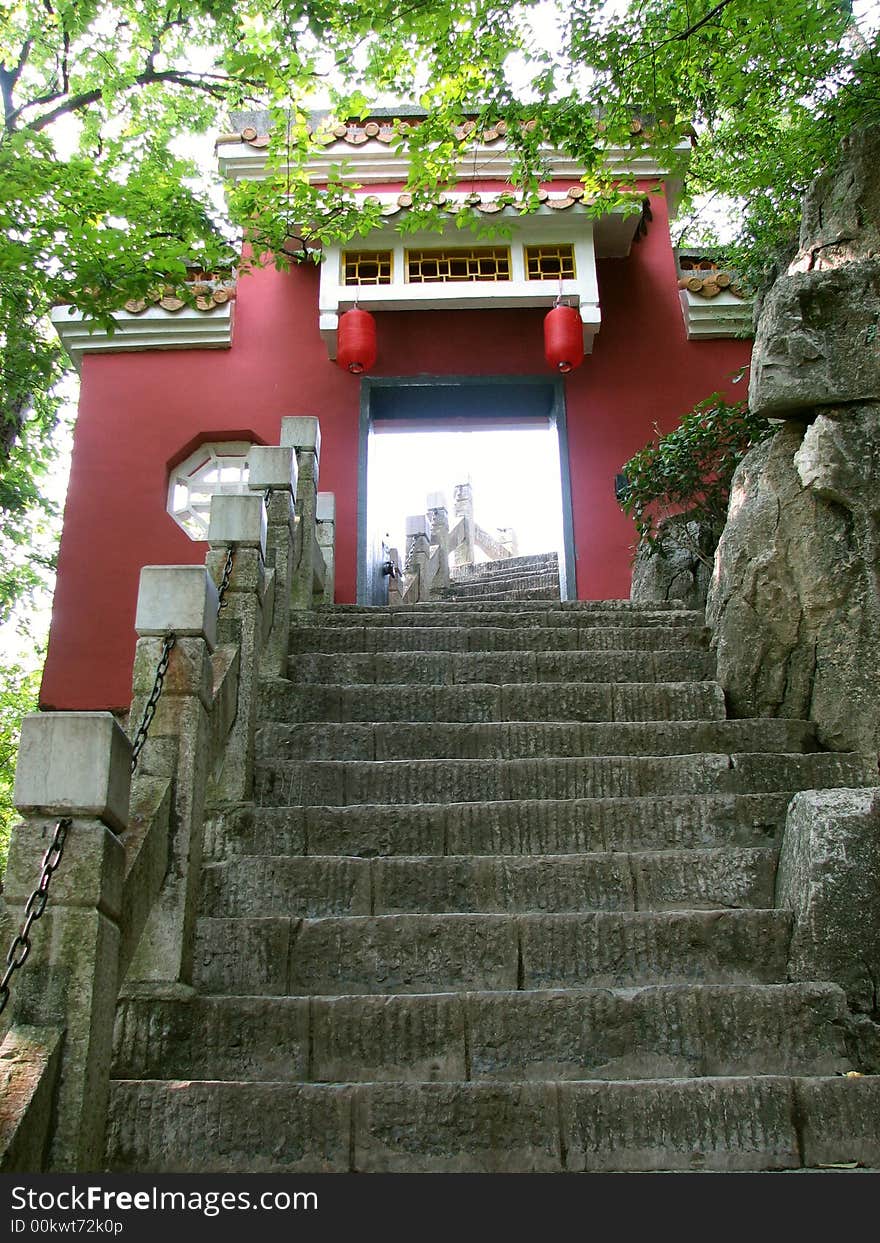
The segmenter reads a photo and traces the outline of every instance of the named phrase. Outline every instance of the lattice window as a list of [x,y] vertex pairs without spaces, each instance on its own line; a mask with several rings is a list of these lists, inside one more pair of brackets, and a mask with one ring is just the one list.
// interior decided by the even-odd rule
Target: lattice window
[[365,286],[390,285],[392,281],[392,251],[347,251],[343,253],[343,283],[347,286]]
[[173,518],[193,540],[203,540],[207,538],[211,499],[214,494],[229,494],[240,495],[248,492],[246,457],[252,446],[249,442],[218,442],[204,444],[170,472],[167,508]]
[[576,275],[573,244],[560,244],[532,245],[525,247],[526,275],[528,280],[547,280],[574,279]]
[[509,281],[511,277],[509,248],[503,247],[479,247],[475,248],[437,249],[415,249],[407,252],[407,278],[410,283],[486,282]]

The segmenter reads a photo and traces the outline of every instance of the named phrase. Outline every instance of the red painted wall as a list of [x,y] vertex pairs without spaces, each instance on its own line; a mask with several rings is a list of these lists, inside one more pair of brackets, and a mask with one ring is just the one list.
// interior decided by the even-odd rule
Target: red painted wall
[[[233,348],[86,356],[48,654],[40,700],[45,708],[88,709],[128,707],[135,640],[133,625],[139,570],[143,564],[202,563],[207,545],[192,542],[165,511],[168,470],[190,441],[247,438],[277,444],[283,415],[318,415],[322,433],[320,488],[337,494],[337,602],[355,600],[359,381],[329,362],[317,328],[318,269],[306,267],[282,274],[266,269],[238,281]],[[716,389],[727,390],[729,377],[749,359],[749,344],[741,341],[686,341],[664,203],[654,199],[650,230],[626,259],[599,261],[602,326],[591,356],[565,381],[578,593],[584,599],[628,597],[633,527],[614,501],[613,480],[621,465],[653,435],[653,424],[670,431],[684,411]],[[376,375],[483,375],[548,374],[543,355],[542,310],[377,313],[379,346]]]

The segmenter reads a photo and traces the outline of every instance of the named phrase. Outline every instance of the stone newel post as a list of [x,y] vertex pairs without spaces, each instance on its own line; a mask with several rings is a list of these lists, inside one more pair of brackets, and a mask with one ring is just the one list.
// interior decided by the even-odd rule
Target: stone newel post
[[298,471],[295,450],[291,447],[269,446],[254,446],[248,454],[249,489],[265,494],[267,514],[266,564],[274,570],[274,617],[262,656],[262,670],[272,677],[286,674],[288,634],[293,576],[293,555],[295,535],[295,515],[294,504],[297,488]]
[[266,509],[261,494],[238,496],[216,496],[212,498],[208,539],[211,550],[207,559],[208,569],[215,583],[221,584],[230,548],[234,549],[232,572],[220,615],[220,634],[228,642],[235,643],[239,650],[238,706],[235,721],[228,738],[222,770],[219,774],[215,793],[223,800],[237,801],[249,798],[252,791],[258,660],[271,619],[271,608],[274,589],[266,577],[265,560],[267,533]]
[[324,559],[325,569],[323,600],[324,604],[333,604],[335,596],[335,545],[336,511],[335,494],[330,492],[319,492],[317,496],[316,513],[316,536],[318,545]]
[[432,492],[427,495],[427,510],[430,544],[436,547],[436,566],[431,583],[431,587],[448,586],[450,581],[449,568],[449,523],[446,496],[441,492]]
[[[87,1171],[101,1168],[109,1088],[109,1073],[119,957],[124,851],[117,834],[125,828],[129,811],[131,744],[109,712],[59,712],[28,716],[23,723],[14,799],[26,820],[13,834],[4,886],[16,927],[20,926],[26,902],[40,877],[42,860],[60,817],[71,818],[58,870],[52,875],[46,911],[31,932],[32,948],[25,967],[14,977],[10,1006],[16,1027],[54,1028],[63,1032],[53,1134],[45,1165],[55,1171]],[[42,1147],[49,1122],[47,1101],[44,1118],[27,1117],[24,1123],[40,1132]]]
[[453,553],[453,563],[457,566],[472,565],[474,561],[475,547],[475,527],[472,485],[468,482],[455,486],[453,502],[455,515],[463,523],[463,537],[456,547]]
[[430,587],[428,563],[429,559],[429,546],[427,530],[427,518],[423,515],[413,515],[406,518],[406,553],[405,570],[413,576],[413,584],[407,593],[407,597],[412,591],[412,598],[416,600],[427,600]]
[[152,688],[166,633],[174,632],[176,639],[148,740],[141,754],[138,774],[173,778],[172,844],[166,881],[151,912],[131,967],[132,979],[189,983],[191,977],[205,788],[208,776],[212,685],[211,654],[217,642],[218,592],[206,569],[199,566],[150,566],[142,568],[135,626],[138,636],[133,675],[132,723],[139,723]]
[[307,416],[283,417],[281,423],[281,445],[295,449],[298,469],[296,505],[296,535],[294,555],[294,569],[291,604],[293,609],[307,609],[313,606],[315,595],[323,596],[326,573],[324,558],[318,543],[316,524],[320,452],[320,427],[317,418]]

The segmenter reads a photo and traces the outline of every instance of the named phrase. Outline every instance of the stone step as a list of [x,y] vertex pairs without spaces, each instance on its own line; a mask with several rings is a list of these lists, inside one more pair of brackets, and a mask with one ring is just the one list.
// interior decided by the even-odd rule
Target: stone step
[[473,601],[487,602],[560,600],[560,587],[558,581],[551,585],[537,585],[539,581],[537,577],[527,581],[536,585],[527,587],[519,584],[514,580],[508,580],[504,583],[492,584],[479,588],[474,587],[469,590],[465,587],[458,589],[435,588],[436,599],[466,603]]
[[[464,610],[461,605],[450,602],[421,602],[407,605],[385,605],[381,606],[354,604],[320,605],[309,611],[319,625],[327,618],[350,616],[355,614],[378,615],[384,613],[394,615],[402,613],[414,612],[426,614],[444,612],[466,615],[469,610]],[[577,600],[557,602],[553,610],[574,611],[580,613],[631,615],[672,611],[681,611],[681,603],[675,600],[642,602],[635,602],[628,599],[606,599],[602,600]],[[504,611],[518,611],[518,602],[512,601],[499,606]],[[527,604],[524,611],[549,607],[538,604]],[[482,606],[475,605],[473,611],[479,611]]]
[[527,627],[520,629],[472,625],[465,627],[375,626],[317,627],[313,626],[291,627],[290,654],[323,653],[471,652],[482,653],[517,651],[542,652],[567,651],[651,651],[707,648],[707,632],[704,627],[671,626],[625,627]]
[[198,920],[193,981],[199,992],[269,996],[447,992],[451,991],[615,987],[695,982],[722,983],[777,983],[785,981],[791,916],[786,910],[744,910],[571,914],[418,914],[300,919],[279,917]]
[[872,1168],[880,1165],[880,1078],[758,1076],[594,1082],[307,1085],[278,1083],[119,1081],[112,1083],[106,1166],[113,1173],[388,1173],[447,1172],[537,1173],[664,1170],[733,1172],[817,1167],[830,1162],[855,1161]]
[[394,653],[304,654],[289,658],[287,671],[290,680],[303,685],[339,685],[410,684],[445,685],[478,683],[507,684],[609,682],[674,682],[715,680],[715,657],[707,651],[682,649],[651,652],[642,651],[552,652],[506,651],[489,653],[419,652]]
[[263,856],[205,865],[202,874],[202,911],[205,916],[226,918],[282,916],[313,918],[347,915],[383,915],[412,913],[579,912],[772,907],[777,853],[771,847],[638,853],[617,852],[526,857],[518,856],[408,856],[362,859],[333,856]]
[[470,855],[475,856],[573,854],[613,851],[667,850],[772,845],[778,842],[792,790],[771,794],[662,795],[627,799],[536,800],[383,806],[254,808],[251,804],[226,808],[209,817],[205,838],[205,858],[216,861],[267,854],[341,855],[366,858],[402,855]]
[[254,756],[272,763],[294,760],[377,761],[437,759],[508,759],[603,756],[680,756],[700,753],[775,752],[805,752],[817,749],[813,723],[775,718],[755,720],[592,723],[554,723],[527,721],[500,723],[449,723],[438,721],[431,724],[382,723],[370,724],[293,723],[266,723],[257,727]]
[[542,570],[547,571],[558,571],[558,555],[554,553],[520,555],[518,556],[487,562],[451,567],[451,573],[456,581],[461,580],[469,581],[499,575],[505,575]]
[[836,1074],[852,1069],[846,1045],[847,1011],[845,995],[836,985],[811,983],[768,985],[672,985],[629,990],[573,990],[416,995],[266,998],[193,995],[184,999],[133,996],[122,1000],[117,1011],[111,1076],[116,1079],[187,1079],[295,1082],[586,1080],[665,1078],[763,1074]]
[[258,713],[260,720],[271,722],[333,721],[342,723],[403,722],[601,721],[690,721],[725,720],[726,710],[723,692],[717,682],[649,683],[569,683],[497,685],[474,683],[456,686],[399,685],[374,686],[300,685],[281,678],[260,682]]
[[471,579],[452,579],[449,585],[432,588],[432,596],[439,600],[449,599],[466,601],[497,597],[520,598],[541,598],[535,596],[535,592],[549,592],[548,598],[560,599],[560,591],[558,571],[551,572],[513,573],[499,573]]
[[334,806],[477,802],[534,799],[634,798],[654,794],[768,793],[782,790],[865,786],[876,780],[876,761],[851,753],[819,753],[803,755],[711,754],[660,757],[611,757],[499,760],[315,761],[263,762],[255,765],[255,800],[263,806]]
[[634,606],[632,611],[616,608],[599,609],[582,607],[580,602],[559,602],[555,605],[539,604],[505,604],[468,607],[431,602],[390,607],[370,606],[334,606],[332,610],[318,609],[296,615],[297,626],[318,628],[376,627],[433,629],[449,627],[458,629],[471,627],[519,629],[533,627],[587,629],[593,627],[603,628],[686,627],[704,627],[704,613],[679,609],[660,604],[655,608]]

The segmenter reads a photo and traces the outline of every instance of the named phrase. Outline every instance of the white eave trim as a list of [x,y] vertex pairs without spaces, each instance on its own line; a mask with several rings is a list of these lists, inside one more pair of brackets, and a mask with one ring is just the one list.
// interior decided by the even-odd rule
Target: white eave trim
[[[370,233],[367,238],[341,246],[328,246],[320,271],[319,328],[331,359],[336,359],[338,317],[357,303],[362,310],[482,310],[520,308],[550,308],[560,294],[567,303],[576,307],[582,322],[585,353],[592,352],[594,338],[601,325],[596,264],[596,223],[578,202],[563,211],[548,208],[523,216],[511,208],[497,214],[511,228],[511,237],[488,243],[455,229],[453,215],[444,234],[416,233],[401,237],[390,222]],[[466,246],[470,244],[498,244],[511,247],[511,281],[495,281],[410,283],[406,281],[406,249]],[[527,245],[551,242],[570,242],[575,250],[575,279],[542,281],[526,280],[523,249]],[[389,249],[392,253],[392,282],[387,285],[354,286],[342,284],[342,254],[345,249]],[[628,217],[626,254],[638,217]],[[397,200],[392,196],[376,196],[391,203]]]
[[732,294],[725,290],[710,299],[681,288],[679,296],[688,339],[733,338],[751,336],[753,301]]
[[186,307],[171,312],[154,305],[138,314],[122,311],[114,313],[116,331],[112,334],[97,326],[79,311],[64,306],[53,309],[51,319],[62,343],[79,371],[84,354],[111,353],[154,350],[203,349],[228,349],[232,342],[234,299],[209,311]]
[[[395,183],[406,184],[409,170],[409,159],[405,149],[397,152],[374,138],[355,148],[343,141],[336,141],[313,153],[306,162],[306,172],[312,185],[328,182],[331,169],[338,170],[343,165],[345,176],[361,184]],[[462,183],[477,179],[508,181],[513,171],[513,161],[503,146],[479,144],[469,150],[456,168],[456,176]],[[243,141],[238,143],[220,143],[216,149],[221,174],[230,181],[259,180],[267,173],[267,151]],[[605,169],[613,176],[631,176],[641,179],[666,178],[669,172],[650,153],[642,154],[632,148],[608,148],[605,152]],[[570,178],[578,182],[584,171],[583,164],[547,146],[542,146],[540,151],[553,179]],[[685,140],[674,149],[683,156],[690,152],[692,146]]]

